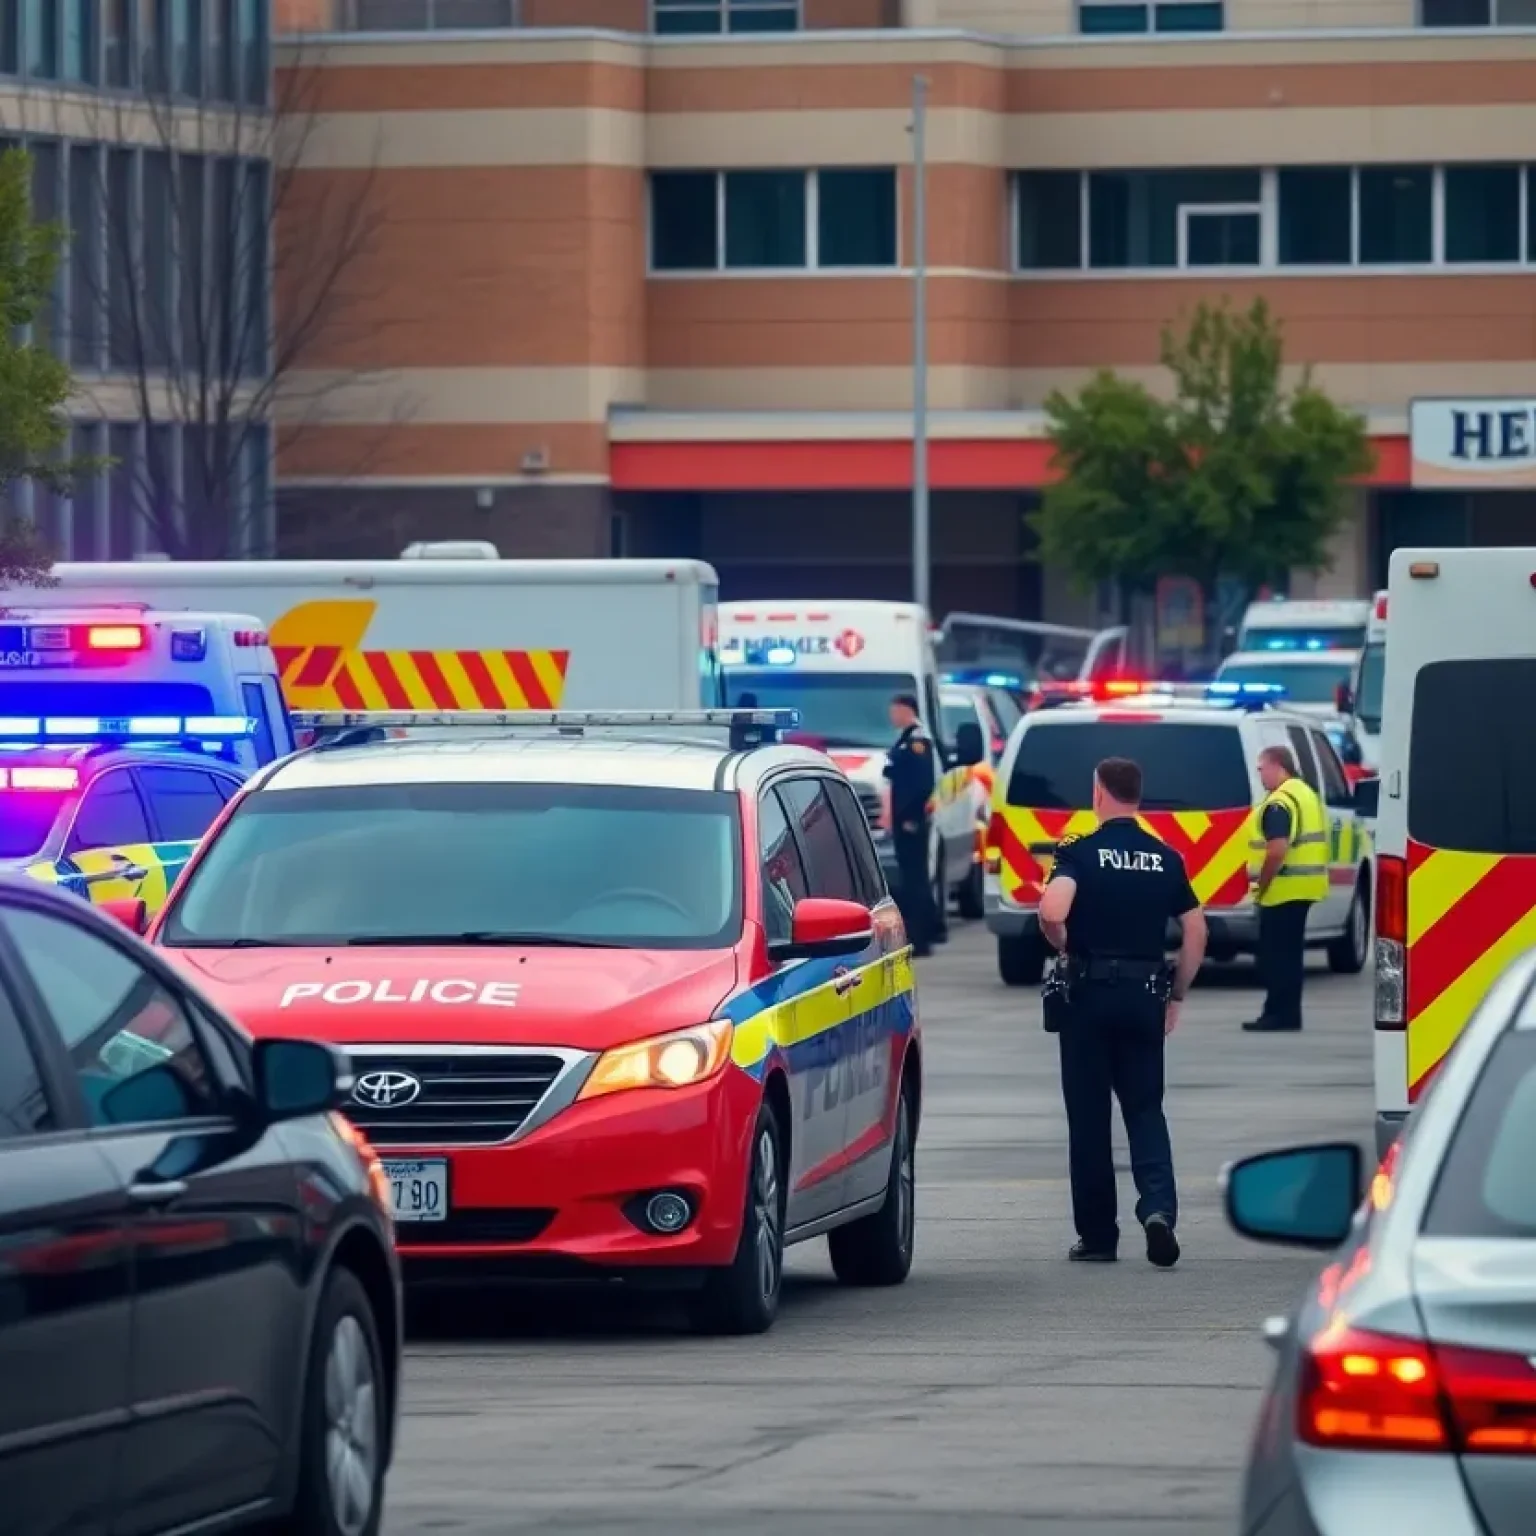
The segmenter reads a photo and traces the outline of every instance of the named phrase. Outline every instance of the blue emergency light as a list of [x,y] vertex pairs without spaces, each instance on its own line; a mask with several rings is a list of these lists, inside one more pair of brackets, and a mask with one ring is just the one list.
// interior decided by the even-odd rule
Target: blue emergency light
[[258,722],[248,717],[203,716],[57,717],[0,717],[0,741],[10,744],[24,742],[43,745],[60,744],[84,744],[132,741],[230,741],[254,735]]
[[1284,685],[1272,683],[1216,680],[1207,685],[1206,692],[1208,698],[1214,701],[1230,703],[1239,707],[1257,708],[1280,702],[1287,696],[1288,690]]
[[975,668],[946,671],[942,675],[943,681],[954,684],[967,685],[979,684],[990,688],[1007,689],[1022,691],[1025,686],[1022,678],[1016,675],[997,672],[987,672]]
[[796,649],[788,645],[754,646],[745,647],[738,645],[724,647],[720,653],[720,663],[725,666],[793,666],[799,657]]

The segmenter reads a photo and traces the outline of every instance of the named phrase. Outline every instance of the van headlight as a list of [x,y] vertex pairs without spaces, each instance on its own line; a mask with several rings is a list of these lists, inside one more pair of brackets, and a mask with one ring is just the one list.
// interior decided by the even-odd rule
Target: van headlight
[[613,1048],[601,1055],[578,1095],[578,1102],[633,1089],[647,1088],[676,1089],[704,1081],[719,1072],[729,1058],[734,1030],[730,1020],[717,1020]]

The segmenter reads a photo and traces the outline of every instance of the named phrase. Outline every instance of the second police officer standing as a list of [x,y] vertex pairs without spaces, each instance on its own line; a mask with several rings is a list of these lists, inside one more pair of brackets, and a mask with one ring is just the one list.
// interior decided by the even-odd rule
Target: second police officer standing
[[[1075,1261],[1110,1262],[1117,1257],[1119,1234],[1111,1129],[1112,1099],[1118,1099],[1129,1145],[1139,1221],[1144,1227],[1147,1257],[1162,1268],[1178,1261],[1177,1200],[1171,1145],[1163,1106],[1165,1039],[1178,1023],[1180,1005],[1204,957],[1206,922],[1178,852],[1143,829],[1137,819],[1142,793],[1142,769],[1128,759],[1105,759],[1095,770],[1091,804],[1100,824],[1092,834],[1062,841],[1038,909],[1044,937],[1063,956],[1065,996],[1047,997],[1047,1022],[1059,1035],[1062,1084],[1068,1122],[1071,1196],[1078,1239],[1068,1256]],[[1166,957],[1169,920],[1176,918],[1183,932],[1177,962],[1170,968]]]
[[930,804],[937,782],[934,743],[922,728],[916,697],[902,693],[891,700],[890,717],[899,734],[889,752],[884,774],[890,785],[891,833],[898,874],[897,900],[916,956],[930,955],[933,942],[940,938],[941,915],[937,909],[929,876]]

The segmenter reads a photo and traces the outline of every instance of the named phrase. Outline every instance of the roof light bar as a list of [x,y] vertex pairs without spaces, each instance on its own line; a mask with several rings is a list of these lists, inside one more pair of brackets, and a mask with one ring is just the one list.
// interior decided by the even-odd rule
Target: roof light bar
[[1207,685],[1206,693],[1209,698],[1215,701],[1231,703],[1240,707],[1250,707],[1257,708],[1282,701],[1289,694],[1285,685],[1260,682],[1217,680]]
[[87,632],[87,646],[89,650],[136,651],[144,649],[146,645],[146,634],[143,627],[136,625],[104,625],[90,627]]
[[350,711],[294,712],[289,716],[294,729],[319,732],[414,728],[550,730],[580,735],[589,730],[720,729],[729,730],[733,747],[770,744],[780,732],[798,727],[801,713],[794,709],[709,709],[693,711],[467,711],[437,712],[405,711]]
[[0,789],[7,789],[50,792],[71,791],[79,787],[79,774],[75,768],[44,765],[23,765],[12,768],[0,767]]
[[85,717],[50,717],[0,717],[0,741],[85,744],[108,741],[132,741],[233,740],[253,735],[257,722],[248,717],[201,716]]

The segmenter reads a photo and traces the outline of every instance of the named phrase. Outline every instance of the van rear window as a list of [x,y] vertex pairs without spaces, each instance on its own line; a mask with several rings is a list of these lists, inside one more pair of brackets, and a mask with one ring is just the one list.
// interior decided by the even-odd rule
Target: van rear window
[[1144,777],[1144,811],[1214,810],[1242,807],[1252,803],[1240,732],[1232,726],[1159,721],[1102,721],[1062,724],[1042,720],[1025,729],[1009,784],[1008,803],[1040,809],[1081,809],[1090,806],[1095,765],[1107,757],[1131,758],[1141,765]]
[[1409,781],[1407,816],[1409,837],[1429,847],[1495,854],[1536,855],[1536,798],[1529,789],[1536,766],[1536,657],[1433,662],[1421,668],[1415,680],[1408,759]]

